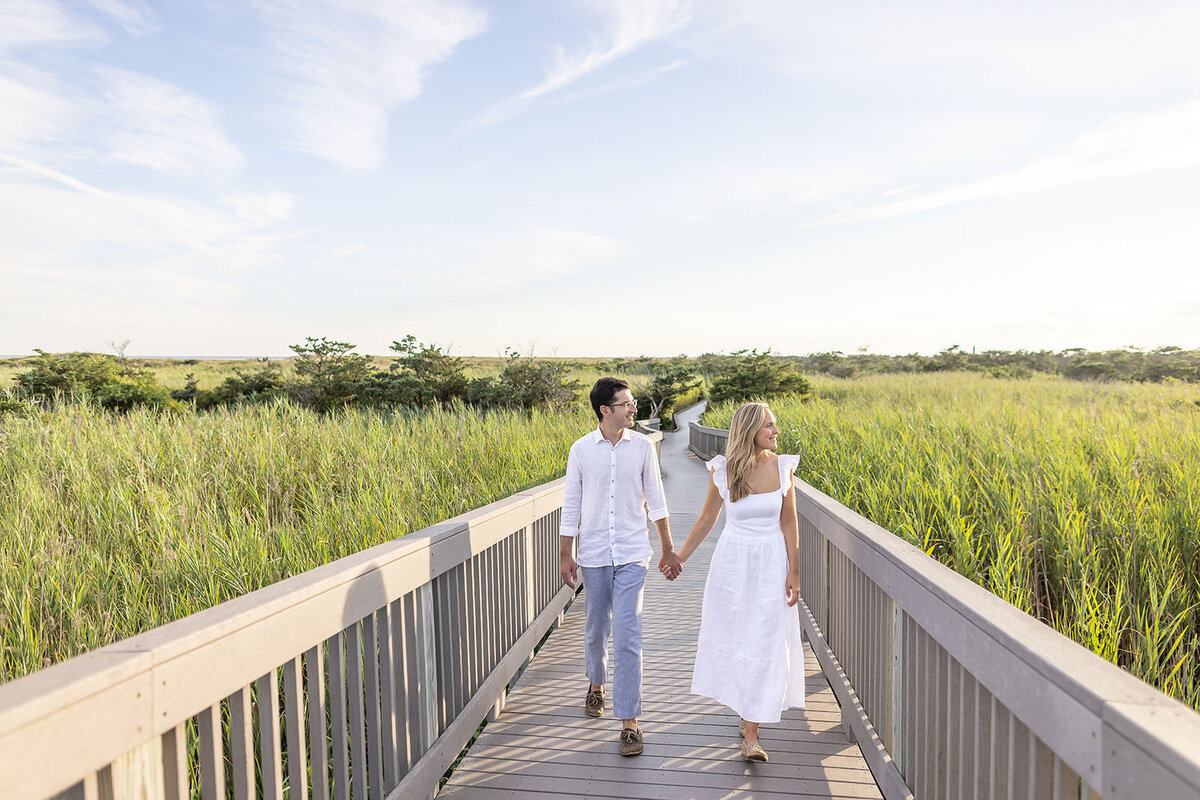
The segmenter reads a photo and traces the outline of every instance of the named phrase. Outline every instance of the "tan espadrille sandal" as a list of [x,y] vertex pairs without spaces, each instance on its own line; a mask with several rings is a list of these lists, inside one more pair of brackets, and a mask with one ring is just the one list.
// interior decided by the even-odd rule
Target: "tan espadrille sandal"
[[744,759],[749,761],[764,762],[768,762],[768,755],[757,741],[751,742],[747,740],[743,740],[741,748],[741,754]]

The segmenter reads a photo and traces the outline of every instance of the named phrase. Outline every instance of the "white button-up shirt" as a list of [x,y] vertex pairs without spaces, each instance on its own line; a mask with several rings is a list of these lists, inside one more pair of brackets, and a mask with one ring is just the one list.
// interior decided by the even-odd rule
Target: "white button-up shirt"
[[617,445],[611,445],[598,428],[576,441],[570,448],[566,472],[560,532],[562,536],[579,537],[577,563],[586,568],[648,561],[651,551],[647,531],[647,512],[651,521],[667,518],[668,512],[654,444],[644,435],[625,428]]

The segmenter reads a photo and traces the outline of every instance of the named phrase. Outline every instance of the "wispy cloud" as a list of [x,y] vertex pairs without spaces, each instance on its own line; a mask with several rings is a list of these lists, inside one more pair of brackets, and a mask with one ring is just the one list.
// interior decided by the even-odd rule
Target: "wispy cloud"
[[283,100],[270,116],[281,128],[283,142],[292,149],[324,158],[344,168],[365,169],[379,166],[386,156],[387,113],[420,94],[428,68],[450,57],[460,43],[481,33],[487,27],[485,13],[460,0],[412,0],[402,3],[377,3],[364,0],[258,0],[255,4],[267,26],[276,69],[283,79]]
[[449,292],[455,295],[493,295],[510,293],[541,280],[569,276],[596,265],[624,250],[620,243],[606,236],[575,230],[554,227],[532,226],[504,236],[409,249],[414,280],[428,282],[429,288],[439,294]]
[[[56,2],[29,3],[15,0],[0,7],[0,57],[0,99],[0,150],[45,164],[60,165],[86,160],[129,163],[170,174],[215,178],[231,174],[243,166],[243,156],[222,130],[219,108],[213,102],[161,79],[103,64],[84,46],[107,42],[105,31],[85,19],[78,8],[72,13]],[[95,0],[92,4],[140,36],[154,30],[153,14],[141,5],[117,0]],[[54,61],[51,70],[35,55],[51,45],[81,51]]]
[[109,158],[174,174],[208,175],[232,173],[243,164],[243,156],[225,135],[219,122],[219,112],[215,104],[166,82],[140,74],[110,67],[99,67],[96,72],[100,87],[101,101],[97,111],[107,125],[106,140]]
[[[501,123],[519,114],[540,99],[556,93],[647,45],[668,35],[686,25],[691,17],[690,4],[684,0],[598,0],[590,4],[600,19],[604,34],[584,48],[569,52],[562,46],[555,47],[553,58],[542,81],[535,86],[486,110],[469,124],[468,129]],[[658,76],[652,72],[647,79]]]
[[24,152],[43,149],[46,142],[56,140],[66,134],[69,124],[78,117],[78,104],[71,101],[67,92],[53,76],[20,65],[0,61],[0,126],[0,149]]
[[25,46],[70,45],[86,42],[103,42],[106,37],[102,30],[81,20],[69,13],[62,3],[51,0],[6,0],[0,7],[0,57]]
[[0,216],[7,221],[0,275],[28,274],[44,270],[92,270],[100,273],[119,268],[155,270],[178,275],[205,274],[230,274],[275,260],[279,245],[300,235],[285,222],[289,219],[296,198],[282,193],[238,194],[212,202],[104,190],[61,171],[0,152]]
[[142,0],[88,0],[89,4],[110,17],[129,33],[135,36],[145,36],[157,31],[159,27],[155,14]]
[[1012,172],[931,192],[906,192],[902,199],[869,205],[828,218],[816,224],[822,225],[875,220],[917,213],[985,198],[1036,193],[1075,183],[1136,175],[1157,170],[1178,169],[1200,165],[1200,98],[1172,107],[1152,112],[1121,114],[1080,136],[1056,153],[1046,156]]

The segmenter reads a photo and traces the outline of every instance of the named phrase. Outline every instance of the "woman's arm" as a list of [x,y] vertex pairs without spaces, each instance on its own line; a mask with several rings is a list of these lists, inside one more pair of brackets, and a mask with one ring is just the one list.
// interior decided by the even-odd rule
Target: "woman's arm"
[[710,481],[704,505],[701,512],[678,553],[681,562],[686,562],[692,553],[700,546],[715,524],[721,510],[722,499],[710,473]]
[[[794,485],[790,485],[783,501],[780,516],[780,526],[782,531],[789,564],[788,576],[786,582],[786,598],[788,606],[793,606],[800,600],[800,585],[798,551],[798,525],[795,501]],[[789,473],[788,480],[792,478]]]

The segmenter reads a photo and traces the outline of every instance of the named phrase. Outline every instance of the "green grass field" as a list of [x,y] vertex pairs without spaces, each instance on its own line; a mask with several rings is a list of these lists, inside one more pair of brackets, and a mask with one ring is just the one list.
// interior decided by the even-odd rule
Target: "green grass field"
[[[1079,642],[1193,707],[1200,707],[1197,661],[1200,639],[1200,387],[1188,384],[1096,384],[1045,378],[1002,380],[961,373],[813,379],[815,402],[779,399],[770,403],[781,426],[780,451],[802,454],[799,477]],[[710,408],[704,423],[726,428],[734,407]]]
[[4,418],[0,431],[0,682],[194,613],[215,604],[552,479],[563,473],[568,445],[595,423],[589,406],[565,413],[437,411],[408,416],[362,411],[321,417],[287,403],[197,414],[138,412],[115,416],[83,405],[65,405],[52,413]]

